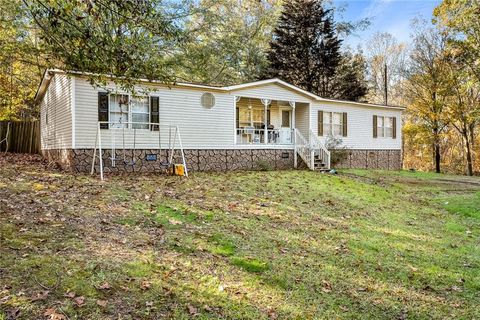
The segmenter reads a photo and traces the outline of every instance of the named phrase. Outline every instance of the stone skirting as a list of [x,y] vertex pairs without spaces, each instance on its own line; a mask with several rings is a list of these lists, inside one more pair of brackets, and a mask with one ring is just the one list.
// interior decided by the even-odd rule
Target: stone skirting
[[[294,151],[289,149],[211,149],[184,149],[188,171],[226,171],[249,170],[277,170],[294,169]],[[123,150],[116,150],[115,160],[115,166],[112,165],[111,156],[111,150],[102,150],[103,157],[104,172],[160,172],[164,170],[164,164],[168,158],[168,150],[148,149],[140,150],[125,150],[125,160]],[[362,168],[398,170],[402,167],[400,150],[347,150],[343,161],[331,167],[340,168]],[[63,150],[42,150],[44,157],[51,161],[57,161],[62,168],[76,172],[90,172],[94,149],[65,149]],[[181,163],[181,158],[178,150],[174,157],[174,163]],[[157,160],[147,162],[147,155],[156,155]],[[300,158],[298,162],[300,169],[306,169],[306,166]],[[95,167],[98,171],[98,160]]]
[[398,170],[402,169],[401,150],[365,150],[353,149],[342,151],[346,153],[346,154],[343,160],[335,165],[336,168],[346,168],[369,169]]

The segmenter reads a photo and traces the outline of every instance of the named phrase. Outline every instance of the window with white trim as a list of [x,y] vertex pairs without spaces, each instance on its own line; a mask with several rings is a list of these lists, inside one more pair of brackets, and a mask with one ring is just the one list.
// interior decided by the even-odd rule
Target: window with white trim
[[343,115],[342,113],[334,112],[323,112],[323,135],[341,136],[343,132]]
[[377,116],[377,136],[379,137],[383,137],[392,138],[393,136],[393,117]]
[[[109,128],[126,128],[130,127],[126,122],[137,122],[148,123],[150,119],[150,113],[149,98],[144,96],[135,97],[135,96],[130,97],[128,94],[109,94],[109,121],[112,123]],[[148,124],[137,124],[133,123],[130,128],[137,129],[147,129],[149,128]]]
[[[131,116],[132,122],[137,122],[148,123],[150,118],[149,101],[148,97],[132,97],[131,102]],[[132,124],[132,128],[137,129],[148,129],[150,125],[146,124],[136,124]]]
[[111,122],[110,128],[123,128],[121,127],[127,128],[128,126],[125,122],[129,122],[129,96],[124,94],[109,94],[109,122]]

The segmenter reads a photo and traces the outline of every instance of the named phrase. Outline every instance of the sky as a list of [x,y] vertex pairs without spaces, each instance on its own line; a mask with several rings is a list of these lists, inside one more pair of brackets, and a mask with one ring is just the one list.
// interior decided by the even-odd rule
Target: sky
[[336,7],[340,6],[345,8],[343,15],[343,20],[350,21],[357,21],[366,18],[370,18],[371,24],[365,31],[359,31],[345,40],[345,44],[357,49],[357,45],[362,45],[377,32],[388,32],[395,36],[401,42],[409,42],[411,30],[410,23],[411,19],[421,16],[426,19],[431,20],[433,9],[441,3],[441,0],[333,0]]

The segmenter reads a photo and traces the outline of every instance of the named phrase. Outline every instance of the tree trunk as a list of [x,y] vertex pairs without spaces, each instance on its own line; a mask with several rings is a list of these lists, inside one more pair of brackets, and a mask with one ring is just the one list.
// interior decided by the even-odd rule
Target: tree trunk
[[438,126],[433,127],[433,136],[434,138],[433,147],[435,171],[437,173],[441,173],[441,160],[439,132]]
[[441,166],[440,161],[441,163],[440,145],[438,141],[437,140],[434,144],[435,160],[435,172],[437,173],[441,173]]
[[466,145],[466,149],[467,155],[466,153],[467,163],[467,175],[469,176],[473,176],[473,168],[471,151],[470,144],[467,138]]

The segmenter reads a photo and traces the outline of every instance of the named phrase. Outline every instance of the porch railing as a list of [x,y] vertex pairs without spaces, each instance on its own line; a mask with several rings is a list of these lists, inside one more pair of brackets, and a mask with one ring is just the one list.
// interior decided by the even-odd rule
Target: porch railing
[[[294,130],[285,128],[279,129],[267,129],[267,136],[265,133],[265,129],[250,127],[243,128],[237,128],[236,131],[237,140],[236,141],[237,144],[265,144],[265,142],[268,144],[279,145],[292,145],[294,142]],[[264,140],[266,135],[267,141]]]

